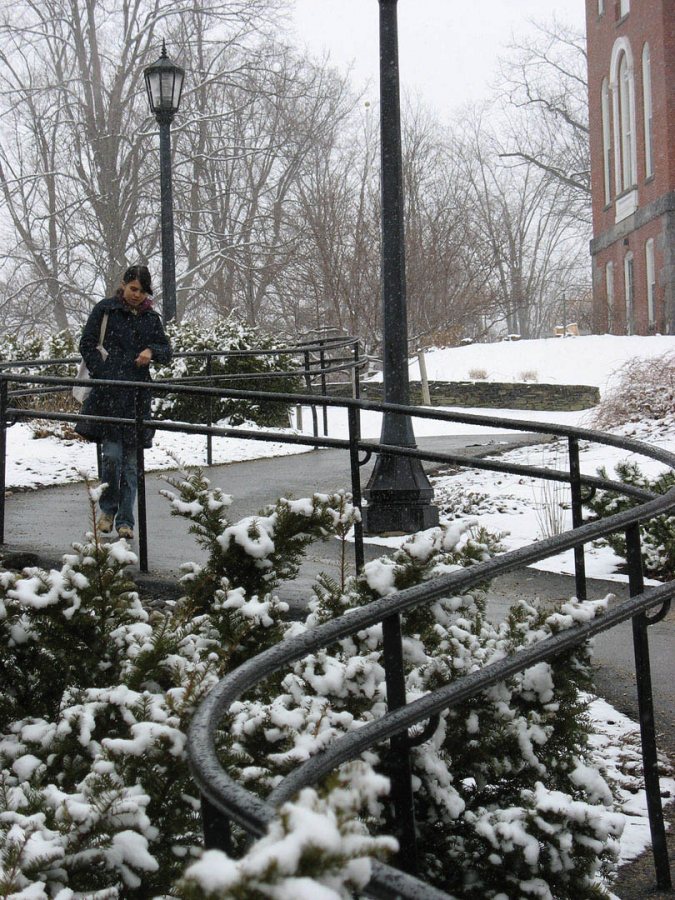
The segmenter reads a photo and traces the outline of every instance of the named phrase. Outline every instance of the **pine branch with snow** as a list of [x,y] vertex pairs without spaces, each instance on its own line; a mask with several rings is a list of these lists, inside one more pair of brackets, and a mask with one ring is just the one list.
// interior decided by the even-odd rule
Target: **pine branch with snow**
[[[675,578],[675,514],[665,514],[653,517],[640,525],[641,544],[643,564],[646,573],[653,577],[669,581]],[[616,463],[615,472],[621,482],[659,495],[664,494],[675,487],[675,473],[668,471],[651,478],[645,475],[636,463],[628,461]],[[634,507],[642,502],[632,497],[619,494],[613,491],[599,491],[585,502],[596,518],[603,518]],[[606,544],[619,556],[625,560],[627,555],[625,534],[617,531],[598,542]],[[606,469],[602,466],[598,471],[598,475],[603,478],[609,478]]]
[[134,586],[125,571],[136,558],[124,540],[106,545],[90,537],[82,543],[74,545],[75,553],[64,556],[63,568],[47,572],[38,568],[27,569],[19,576],[4,572],[0,584],[0,672],[9,679],[7,694],[0,708],[0,713],[16,715],[55,715],[65,689],[81,685],[102,686],[115,683],[121,660],[121,649],[114,633],[121,625],[143,622],[148,619]]
[[195,604],[195,610],[206,611],[215,592],[226,583],[244,591],[247,597],[269,595],[280,583],[295,578],[306,549],[316,539],[324,540],[333,535],[344,537],[358,515],[347,493],[315,494],[310,498],[296,500],[281,498],[256,516],[248,516],[235,523],[229,523],[226,512],[231,502],[231,497],[212,487],[199,468],[166,479],[177,490],[161,492],[170,501],[172,515],[181,516],[190,522],[189,529],[208,553],[208,561],[203,567],[189,566],[183,582],[187,593]]
[[371,879],[371,859],[389,857],[398,847],[391,837],[369,835],[362,818],[380,807],[380,797],[388,791],[387,781],[362,763],[356,762],[346,767],[328,791],[321,793],[309,788],[303,789],[296,800],[284,804],[264,837],[255,843],[241,860],[235,861],[218,851],[209,851],[188,868],[175,893],[183,900],[211,900],[228,897],[244,900],[291,897],[297,900],[348,900]]

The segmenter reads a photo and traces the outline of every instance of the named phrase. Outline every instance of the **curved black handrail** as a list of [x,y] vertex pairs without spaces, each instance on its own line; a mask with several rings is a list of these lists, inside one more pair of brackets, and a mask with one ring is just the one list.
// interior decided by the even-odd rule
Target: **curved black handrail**
[[[540,478],[612,490],[635,497],[641,504],[611,517],[583,525],[556,536],[387,597],[283,642],[239,667],[216,686],[197,711],[190,728],[188,742],[195,779],[205,799],[205,807],[237,822],[253,834],[261,834],[274,812],[274,806],[370,746],[397,735],[489,685],[632,617],[638,637],[665,613],[675,592],[675,582],[644,591],[641,576],[638,522],[675,510],[675,488],[662,496],[599,477],[535,467],[440,453],[428,453],[413,447],[395,447],[360,439],[351,417],[363,410],[403,413],[411,416],[568,438],[571,453],[581,439],[613,446],[651,458],[675,470],[675,455],[637,440],[581,428],[416,407],[312,395],[211,388],[160,382],[143,383],[99,381],[112,389],[130,386],[157,394],[186,392],[198,396],[250,399],[345,408],[350,412],[350,439],[249,431],[241,429],[137,419],[115,419],[120,424],[191,433],[245,437],[249,439],[348,449],[351,454],[378,452],[411,456],[442,464],[461,464],[493,471],[514,472]],[[387,621],[413,607],[445,595],[464,591],[477,583],[574,547],[576,551],[590,541],[618,530],[625,530],[628,542],[631,597],[599,619],[567,631],[404,706],[342,738],[287,776],[265,801],[255,796],[233,781],[220,767],[215,750],[214,736],[219,722],[233,701],[259,681],[305,655],[377,622]],[[640,712],[657,877],[662,887],[670,879],[663,835],[658,833],[660,805],[654,738]],[[10,405],[11,398],[25,394],[26,390],[7,391],[9,382],[20,385],[71,386],[77,379],[51,376],[0,374],[3,413],[8,420],[35,417],[74,422],[97,417],[19,409]],[[398,894],[405,897],[448,896],[383,864],[376,864],[367,893],[372,896],[390,896],[395,879]],[[645,612],[660,604],[662,609],[648,619]]]
[[[392,594],[314,628],[310,631],[288,639],[247,661],[221,680],[205,699],[192,720],[189,741],[192,753],[199,747],[194,763],[197,780],[202,788],[209,778],[212,789],[208,799],[215,805],[225,802],[225,794],[219,796],[213,785],[227,785],[227,792],[238,793],[236,784],[220,767],[213,742],[217,719],[223,716],[231,704],[246,691],[275,672],[310,653],[380,622],[385,618],[431,602],[445,596],[461,594],[475,585],[616,531],[645,518],[675,509],[675,488],[639,509],[631,509],[513,551]],[[675,595],[675,583],[668,583],[650,593],[649,606]],[[425,706],[422,713],[413,717],[404,725],[385,732],[381,739],[428,718],[431,713]],[[368,727],[364,725],[357,732],[340,740],[347,743],[360,741],[359,735]],[[328,771],[352,756],[338,754],[337,763],[329,766]],[[278,788],[273,794],[287,799],[285,790]],[[311,760],[302,767],[315,768],[318,764]],[[329,758],[329,751],[324,751],[321,757]],[[222,780],[214,780],[217,770]],[[235,810],[228,810],[229,814],[236,818]],[[355,756],[363,749],[360,744]],[[524,662],[522,669],[532,664]],[[320,771],[316,780],[326,772]]]
[[[178,351],[173,354],[174,358],[180,359],[185,358],[245,358],[261,356],[295,356],[345,348],[354,348],[358,343],[358,339],[351,337],[339,337],[316,340],[311,342],[301,342],[281,348],[254,348],[247,350],[234,350]],[[40,368],[58,365],[78,365],[81,360],[80,356],[37,359],[21,359],[0,361],[0,371],[11,370],[15,368]],[[300,370],[293,370],[294,375],[298,373]]]

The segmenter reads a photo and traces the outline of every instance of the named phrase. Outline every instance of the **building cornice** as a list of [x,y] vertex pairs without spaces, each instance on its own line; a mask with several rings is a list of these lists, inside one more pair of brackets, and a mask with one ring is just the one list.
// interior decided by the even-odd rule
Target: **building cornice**
[[590,254],[594,256],[608,247],[646,225],[654,219],[665,214],[675,212],[675,191],[670,191],[644,207],[640,207],[632,214],[595,237],[590,242]]

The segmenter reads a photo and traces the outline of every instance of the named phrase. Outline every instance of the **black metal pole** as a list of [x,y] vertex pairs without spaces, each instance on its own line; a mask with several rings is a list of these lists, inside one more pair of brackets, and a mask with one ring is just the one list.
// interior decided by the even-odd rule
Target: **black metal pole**
[[[326,362],[325,353],[323,342],[320,342],[320,349],[319,354],[320,358],[321,380],[321,392],[323,397],[325,398],[327,394],[327,387],[325,371]],[[325,404],[323,407],[323,435],[328,436],[328,408]]]
[[[304,372],[305,382],[308,394],[312,393],[310,358],[309,351],[304,351]],[[315,405],[312,405],[311,409],[313,429],[313,436],[318,438],[318,425],[317,410]]]
[[[405,267],[403,192],[397,25],[397,0],[379,0],[380,24],[381,183],[382,187],[382,269],[384,402],[407,405],[409,401],[408,347]],[[392,456],[382,452],[377,459],[365,493],[369,505],[364,511],[364,529],[366,533],[400,532],[409,533],[438,524],[438,510],[430,504],[434,492],[419,460]],[[384,414],[380,441],[391,446],[416,447],[410,416],[389,412]]]
[[[386,765],[391,784],[391,800],[394,812],[395,834],[399,842],[398,863],[403,870],[415,875],[418,870],[418,858],[410,749],[407,731],[392,736]],[[387,707],[390,712],[406,705],[405,677],[403,660],[401,616],[397,614],[383,620],[383,651],[387,692]]]
[[176,289],[172,182],[171,159],[171,118],[167,116],[158,116],[160,147],[161,222],[162,248],[163,321],[165,325],[176,318]]
[[[213,424],[213,409],[212,396],[210,394],[207,400],[207,424],[210,428]],[[207,464],[209,467],[213,465],[212,444],[212,435],[210,432],[207,436]],[[210,354],[207,356],[206,371],[208,378],[207,383],[209,387],[213,387],[212,373],[212,357]]]
[[8,383],[7,379],[4,375],[0,377],[0,544],[5,544],[5,499],[6,477],[7,420],[8,390]]
[[148,548],[147,515],[144,460],[143,433],[143,392],[140,388],[135,391],[135,442],[137,477],[137,501],[139,548],[139,568],[142,573],[148,573]]
[[362,571],[364,564],[364,555],[362,518],[362,507],[360,469],[358,454],[358,442],[360,435],[360,425],[359,408],[349,406],[348,411],[348,425],[352,494],[352,501],[359,513],[359,520],[354,523],[354,541],[355,563],[358,572]]
[[353,354],[354,360],[353,395],[354,399],[360,399],[360,367],[359,344],[358,338],[354,344]]
[[[569,438],[568,444],[569,452],[569,465],[571,496],[572,523],[574,528],[580,527],[583,523],[583,508],[581,492],[579,447],[577,438]],[[587,595],[585,561],[585,552],[583,545],[574,549],[576,596],[580,600],[587,600]]]
[[233,849],[230,824],[229,819],[214,806],[210,802],[203,794],[201,800],[201,814],[205,848],[220,850],[233,857]]
[[[657,887],[661,890],[669,890],[672,885],[662,804],[661,799],[649,649],[646,612],[641,612],[632,618],[633,636],[644,778]],[[635,523],[626,529],[626,543],[630,596],[639,596],[644,589],[639,523]]]

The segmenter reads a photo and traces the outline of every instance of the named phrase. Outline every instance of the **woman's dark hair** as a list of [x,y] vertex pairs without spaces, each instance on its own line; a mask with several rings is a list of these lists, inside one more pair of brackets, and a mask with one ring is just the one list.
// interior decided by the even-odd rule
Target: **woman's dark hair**
[[148,267],[141,265],[134,265],[127,269],[122,277],[122,284],[128,284],[134,280],[138,280],[144,292],[149,295],[153,295],[151,277]]

